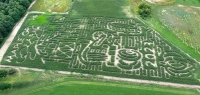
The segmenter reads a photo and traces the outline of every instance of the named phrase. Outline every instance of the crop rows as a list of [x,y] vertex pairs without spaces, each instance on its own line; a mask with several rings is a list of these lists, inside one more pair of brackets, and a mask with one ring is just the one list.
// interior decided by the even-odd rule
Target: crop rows
[[151,29],[146,26],[137,19],[133,19],[101,17],[93,17],[87,16],[80,18],[76,18],[68,17],[63,15],[59,16],[53,16],[51,15],[47,17],[50,20],[48,24],[40,25],[25,25],[19,32],[14,41],[5,55],[2,64],[8,64],[40,68],[62,70],[73,71],[87,73],[100,74],[124,77],[146,79],[157,80],[186,83],[193,84],[199,82],[194,78],[194,74],[197,68],[197,62],[185,54],[162,38],[158,33]]

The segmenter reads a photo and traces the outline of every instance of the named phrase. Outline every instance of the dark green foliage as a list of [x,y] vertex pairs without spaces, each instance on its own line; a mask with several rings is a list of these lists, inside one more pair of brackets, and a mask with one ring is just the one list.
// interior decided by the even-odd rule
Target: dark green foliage
[[8,72],[9,75],[13,75],[18,72],[17,71],[17,70],[13,68],[11,68]]
[[[0,0],[0,39],[2,39],[6,37],[10,32],[17,21],[19,21],[20,18],[25,14],[26,10],[32,1],[33,0]],[[0,42],[1,44],[1,40]]]
[[146,3],[141,3],[138,7],[138,13],[142,18],[146,18],[151,16],[151,6]]
[[0,90],[3,90],[10,89],[12,85],[9,83],[0,83]]
[[0,70],[0,78],[3,78],[7,76],[7,70]]
[[3,38],[0,37],[0,45],[3,41]]
[[19,0],[19,4],[25,7],[26,8],[28,8],[31,2],[29,1],[31,0]]
[[0,0],[0,2],[4,3],[5,2],[9,0]]

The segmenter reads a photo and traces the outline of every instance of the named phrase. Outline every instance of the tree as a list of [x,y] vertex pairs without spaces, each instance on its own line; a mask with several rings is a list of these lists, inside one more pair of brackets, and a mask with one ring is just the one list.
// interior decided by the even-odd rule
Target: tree
[[0,35],[0,45],[3,41],[3,38],[1,38],[1,33]]
[[0,0],[0,41],[1,39],[0,44],[2,41],[2,39],[6,37],[12,29],[15,23],[25,14],[26,10],[29,7],[30,3],[34,0]]
[[6,31],[7,33],[7,31],[3,24],[2,23],[1,19],[0,21],[0,38],[2,41],[3,35]]
[[12,68],[8,71],[8,75],[13,75],[18,72],[17,71],[17,70],[13,68]]
[[3,90],[10,89],[12,85],[9,83],[0,83],[0,90]]
[[5,28],[10,31],[10,28],[11,30],[13,25],[14,27],[14,23],[15,23],[13,18],[10,16],[8,15],[7,14],[3,20],[3,23]]
[[20,18],[20,11],[19,10],[15,8],[16,9],[10,9],[8,12],[10,17],[11,16],[14,20],[16,23]]
[[143,19],[151,16],[151,6],[145,3],[141,3],[138,7],[138,13]]
[[0,2],[4,2],[3,3],[7,0],[0,0]]
[[7,75],[7,71],[5,70],[0,70],[0,78],[5,78]]
[[[2,29],[1,33],[3,37],[6,37],[8,34],[10,30],[11,32],[13,25],[14,27],[14,23],[15,23],[12,17],[8,15],[0,15],[0,21],[1,21],[0,25],[0,29]],[[5,29],[6,29],[6,30],[5,31]]]
[[31,3],[27,0],[20,0],[19,4],[25,7],[26,8],[28,8],[30,4]]

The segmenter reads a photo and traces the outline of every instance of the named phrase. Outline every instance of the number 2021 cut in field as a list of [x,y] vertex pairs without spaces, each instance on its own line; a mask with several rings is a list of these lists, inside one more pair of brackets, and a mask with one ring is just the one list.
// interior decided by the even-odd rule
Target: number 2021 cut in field
[[[96,74],[115,76],[121,77],[134,78],[155,80],[175,82],[193,84],[199,84],[198,78],[197,80],[194,74],[197,69],[199,64],[193,59],[169,43],[156,32],[146,26],[141,22],[137,19],[116,18],[108,17],[92,17],[88,16],[82,17],[69,17],[65,15],[47,15],[48,22],[41,25],[32,24],[32,25],[24,23],[8,50],[4,56],[2,63],[3,64],[41,68],[55,70],[64,70],[69,71]],[[39,15],[31,15],[27,16],[26,22],[29,22]]]

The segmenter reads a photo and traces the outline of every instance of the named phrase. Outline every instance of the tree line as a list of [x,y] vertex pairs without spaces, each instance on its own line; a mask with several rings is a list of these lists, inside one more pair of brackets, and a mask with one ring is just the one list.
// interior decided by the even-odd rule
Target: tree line
[[17,21],[24,15],[29,6],[33,0],[0,0],[0,45],[1,43],[6,36],[7,38],[7,36],[10,32],[14,26]]

